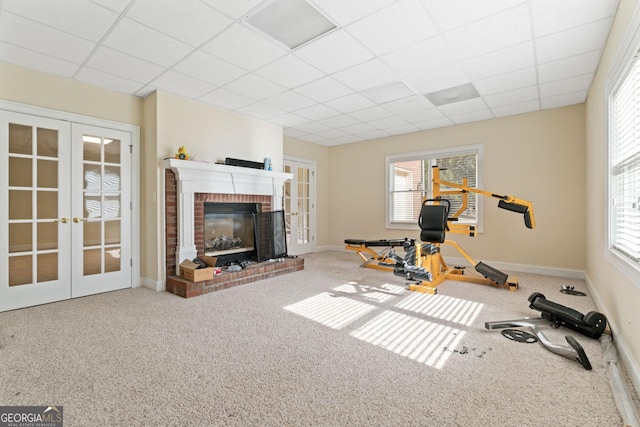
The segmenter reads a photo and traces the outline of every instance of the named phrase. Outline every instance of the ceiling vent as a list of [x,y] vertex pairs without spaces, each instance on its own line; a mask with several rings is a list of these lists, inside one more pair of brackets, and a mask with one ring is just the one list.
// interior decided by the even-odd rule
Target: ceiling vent
[[283,45],[293,50],[334,30],[338,27],[305,0],[274,0],[247,18],[244,22]]
[[473,84],[467,83],[459,86],[448,88],[425,94],[424,95],[430,102],[436,106],[440,106],[467,100],[480,97]]

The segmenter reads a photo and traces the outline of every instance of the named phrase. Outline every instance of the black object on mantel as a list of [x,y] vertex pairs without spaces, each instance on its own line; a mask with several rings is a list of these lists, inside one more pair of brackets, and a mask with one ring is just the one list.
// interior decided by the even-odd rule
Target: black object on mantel
[[227,165],[243,167],[249,168],[260,169],[264,169],[264,163],[232,158],[227,157],[225,160],[225,164]]

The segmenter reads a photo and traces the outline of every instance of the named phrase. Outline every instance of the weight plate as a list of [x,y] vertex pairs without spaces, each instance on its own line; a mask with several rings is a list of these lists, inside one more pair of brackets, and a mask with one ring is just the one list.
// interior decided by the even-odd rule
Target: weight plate
[[519,330],[513,329],[505,329],[501,331],[502,335],[511,340],[524,343],[534,343],[538,341],[537,337],[527,332]]

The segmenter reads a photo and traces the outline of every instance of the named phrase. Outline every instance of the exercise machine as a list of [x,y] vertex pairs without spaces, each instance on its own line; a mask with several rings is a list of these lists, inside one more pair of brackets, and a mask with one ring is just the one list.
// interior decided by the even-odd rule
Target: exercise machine
[[393,250],[397,247],[403,247],[409,239],[375,240],[351,239],[345,239],[345,249],[355,251],[363,262],[360,267],[372,268],[382,270],[393,270],[397,262]]
[[[470,192],[499,199],[498,207],[524,215],[525,226],[531,229],[535,228],[535,219],[531,202],[513,196],[497,194],[468,186],[468,179],[464,178],[461,185],[440,179],[440,169],[435,165],[432,170],[433,198],[423,200],[418,222],[421,231],[420,238],[412,250],[405,245],[405,259],[400,259],[396,256],[397,263],[393,273],[419,283],[409,283],[409,290],[432,294],[437,293],[437,286],[447,279],[462,281],[507,288],[511,291],[516,291],[519,286],[517,277],[510,277],[505,273],[482,262],[477,262],[457,242],[446,239],[446,233],[466,234],[472,237],[476,236],[476,229],[474,225],[459,222],[460,217],[468,207],[468,199]],[[447,265],[441,253],[441,244],[452,246],[474,267],[481,277],[465,275],[465,267]],[[460,196],[461,206],[451,214],[450,196]],[[444,190],[443,186],[450,189]]]
[[553,344],[537,325],[541,323],[547,323],[556,328],[564,326],[590,338],[598,339],[605,331],[607,324],[606,317],[599,312],[591,311],[585,315],[575,310],[560,304],[547,300],[543,294],[535,292],[529,296],[530,308],[541,312],[541,317],[534,319],[527,318],[523,319],[503,321],[485,322],[485,328],[491,330],[518,327],[527,327],[531,329],[545,348],[554,353],[579,362],[587,371],[592,368],[584,349],[574,337],[570,335],[565,336],[568,346]]

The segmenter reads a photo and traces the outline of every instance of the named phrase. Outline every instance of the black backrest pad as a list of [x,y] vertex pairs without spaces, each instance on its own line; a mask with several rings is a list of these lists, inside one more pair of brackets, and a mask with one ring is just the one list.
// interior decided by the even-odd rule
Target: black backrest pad
[[571,321],[580,324],[584,324],[584,317],[582,313],[565,306],[547,300],[543,298],[537,298],[531,301],[530,308],[546,313],[548,313],[566,321]]
[[419,221],[419,225],[421,229],[420,239],[423,241],[435,243],[442,243],[445,239],[445,232],[447,224],[448,208],[446,205],[433,205],[423,204],[421,210]]

